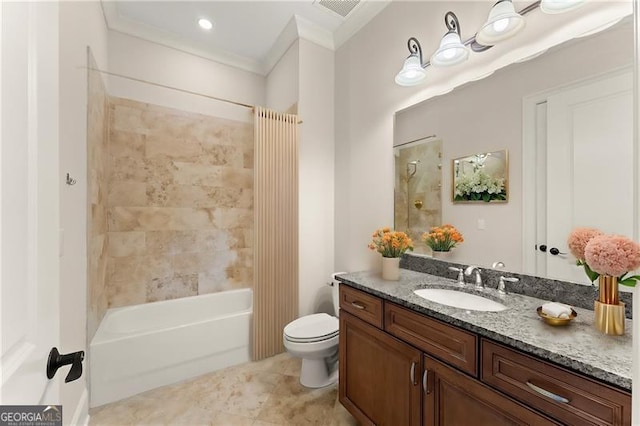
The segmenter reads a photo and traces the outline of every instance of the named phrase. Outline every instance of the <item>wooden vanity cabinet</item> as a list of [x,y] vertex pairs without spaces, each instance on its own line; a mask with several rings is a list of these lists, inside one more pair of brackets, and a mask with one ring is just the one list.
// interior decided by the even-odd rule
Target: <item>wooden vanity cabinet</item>
[[[511,425],[549,425],[553,424],[630,426],[631,420],[631,394],[625,392],[478,336],[475,334],[350,287],[340,285],[340,353],[339,400],[362,425],[490,426]],[[559,395],[568,401],[556,401]]]
[[418,426],[421,420],[421,397],[420,376],[422,369],[422,353],[418,350],[360,319],[342,310],[340,317],[339,400],[361,425]]
[[423,426],[464,426],[468,425],[479,426],[527,425],[556,425],[556,423],[516,402],[476,380],[426,355],[424,359]]

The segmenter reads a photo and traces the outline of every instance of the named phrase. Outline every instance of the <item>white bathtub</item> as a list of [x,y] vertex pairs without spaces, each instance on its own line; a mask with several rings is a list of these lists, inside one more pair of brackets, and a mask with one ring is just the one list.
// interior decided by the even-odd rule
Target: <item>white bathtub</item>
[[250,333],[252,309],[252,289],[241,289],[224,292],[112,309],[108,310],[90,344],[89,351],[90,389],[90,406],[94,407],[128,397],[144,391],[245,362],[250,361]]

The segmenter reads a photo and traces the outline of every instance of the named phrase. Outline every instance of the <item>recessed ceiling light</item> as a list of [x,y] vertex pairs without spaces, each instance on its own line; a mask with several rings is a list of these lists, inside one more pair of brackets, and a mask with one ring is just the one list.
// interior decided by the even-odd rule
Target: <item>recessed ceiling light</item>
[[213,24],[210,20],[203,18],[202,18],[198,20],[198,23],[200,27],[206,30],[209,30],[213,28]]

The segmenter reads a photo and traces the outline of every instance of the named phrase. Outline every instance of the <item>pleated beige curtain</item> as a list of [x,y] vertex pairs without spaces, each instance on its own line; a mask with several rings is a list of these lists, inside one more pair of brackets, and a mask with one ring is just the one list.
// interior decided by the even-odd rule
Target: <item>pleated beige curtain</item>
[[253,359],[258,360],[269,357],[284,351],[282,336],[284,326],[298,317],[298,121],[297,115],[280,113],[261,107],[255,107],[254,193],[255,229],[254,254],[254,299],[253,322]]

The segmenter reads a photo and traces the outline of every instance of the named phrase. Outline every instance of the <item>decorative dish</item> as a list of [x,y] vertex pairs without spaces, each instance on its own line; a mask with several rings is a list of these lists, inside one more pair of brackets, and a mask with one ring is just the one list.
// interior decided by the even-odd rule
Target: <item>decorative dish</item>
[[577,317],[575,310],[571,309],[571,314],[569,318],[561,318],[553,317],[549,316],[542,312],[542,305],[536,309],[538,315],[548,324],[554,326],[563,326],[569,324],[573,319]]

